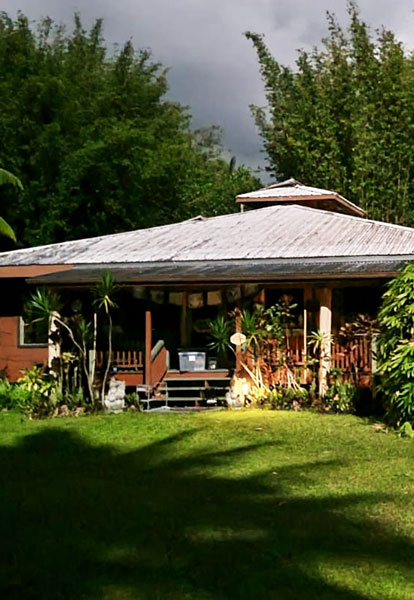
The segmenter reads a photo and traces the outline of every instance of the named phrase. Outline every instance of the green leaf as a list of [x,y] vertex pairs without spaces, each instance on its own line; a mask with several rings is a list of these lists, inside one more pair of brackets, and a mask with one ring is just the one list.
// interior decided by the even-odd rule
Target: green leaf
[[14,241],[16,241],[16,239],[14,231],[2,217],[0,217],[0,235],[7,237],[13,240]]

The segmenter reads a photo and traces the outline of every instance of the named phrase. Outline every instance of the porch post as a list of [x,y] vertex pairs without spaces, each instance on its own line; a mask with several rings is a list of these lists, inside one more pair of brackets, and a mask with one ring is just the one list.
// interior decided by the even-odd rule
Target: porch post
[[319,290],[320,305],[319,324],[319,331],[321,335],[320,360],[319,375],[319,394],[322,398],[327,391],[328,381],[328,377],[330,369],[331,349],[331,331],[332,315],[331,311],[332,303],[332,289],[327,287]]
[[151,310],[146,310],[145,315],[145,385],[151,385],[151,361],[152,339],[152,315]]
[[[241,345],[237,345],[235,353],[236,353],[236,359],[235,372],[237,376],[240,376],[242,369],[242,354]],[[235,312],[235,325],[236,333],[242,333],[242,319],[240,307],[236,307]]]
[[302,361],[304,365],[302,380],[302,384],[306,384],[308,379],[307,358],[308,351],[307,348],[308,322],[308,310],[307,305],[312,299],[312,290],[309,286],[305,286],[303,290],[303,340]]
[[183,292],[182,295],[181,318],[180,327],[180,342],[182,347],[184,348],[188,346],[188,338],[189,340],[188,331],[188,292]]
[[60,356],[60,343],[57,341],[52,341],[51,337],[58,332],[58,328],[55,321],[55,317],[59,316],[57,312],[53,311],[49,317],[48,338],[48,367],[52,370],[52,363],[54,359],[58,359]]

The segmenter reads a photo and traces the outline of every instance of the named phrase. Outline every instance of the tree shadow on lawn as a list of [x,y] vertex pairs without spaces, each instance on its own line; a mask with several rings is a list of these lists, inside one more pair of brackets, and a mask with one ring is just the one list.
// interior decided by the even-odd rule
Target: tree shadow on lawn
[[318,565],[325,560],[353,568],[361,561],[377,564],[387,563],[404,573],[413,565],[413,545],[406,539],[380,529],[372,523],[348,517],[352,507],[360,504],[369,505],[384,499],[367,495],[301,497],[291,494],[292,485],[303,484],[319,469],[327,469],[328,476],[335,477],[335,462],[321,462],[277,468],[277,474],[267,473],[234,477],[223,475],[232,462],[256,452],[259,469],[262,444],[237,449],[230,452],[205,450],[183,456],[183,440],[195,432],[184,432],[128,453],[121,453],[110,446],[93,447],[77,434],[59,430],[46,430],[24,438],[18,446],[0,448],[1,518],[3,522],[2,542],[6,555],[1,561],[1,597],[9,600],[42,599],[183,599],[314,599],[361,600],[364,596],[327,581],[319,574]]

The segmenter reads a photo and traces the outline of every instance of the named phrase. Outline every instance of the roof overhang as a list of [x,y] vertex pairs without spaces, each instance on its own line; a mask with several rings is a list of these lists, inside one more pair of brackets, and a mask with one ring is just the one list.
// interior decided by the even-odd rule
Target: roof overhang
[[103,273],[110,271],[114,278],[119,283],[134,285],[157,284],[174,285],[178,284],[227,283],[257,281],[270,282],[298,280],[303,281],[316,281],[320,279],[329,279],[333,280],[369,278],[393,278],[405,263],[414,261],[414,255],[402,255],[400,256],[386,256],[315,258],[302,258],[262,260],[243,260],[158,262],[119,264],[84,264],[52,273],[46,273],[28,277],[27,282],[34,284],[65,286],[93,285],[102,277]]
[[55,274],[73,269],[73,265],[61,264],[59,265],[22,265],[4,266],[0,266],[0,278],[30,278],[52,274]]

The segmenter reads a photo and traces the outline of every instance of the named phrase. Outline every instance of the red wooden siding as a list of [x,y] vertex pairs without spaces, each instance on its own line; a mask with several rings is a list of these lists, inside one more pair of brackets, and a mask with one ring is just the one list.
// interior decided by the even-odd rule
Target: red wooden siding
[[31,367],[36,364],[42,364],[46,365],[48,360],[48,347],[31,345],[23,346],[19,346],[18,332],[19,330],[19,316],[11,317],[0,317],[0,370],[5,372],[10,381],[15,382],[21,375],[21,370],[27,368]]

